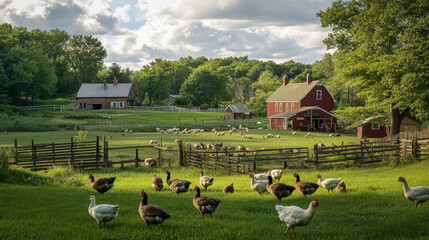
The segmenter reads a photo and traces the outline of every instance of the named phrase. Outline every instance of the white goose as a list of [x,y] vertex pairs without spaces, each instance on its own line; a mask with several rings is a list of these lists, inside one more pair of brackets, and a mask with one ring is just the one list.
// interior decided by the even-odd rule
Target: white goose
[[89,199],[91,202],[88,211],[91,216],[96,220],[99,227],[100,228],[101,227],[101,223],[105,223],[110,221],[116,218],[118,215],[119,206],[117,205],[103,204],[96,205],[96,201],[94,196],[92,194]]
[[398,182],[403,182],[404,188],[404,194],[406,198],[415,203],[415,208],[417,208],[418,204],[421,204],[422,207],[422,203],[429,200],[429,187],[427,186],[422,186],[410,188],[407,183],[407,182],[404,177],[399,177]]

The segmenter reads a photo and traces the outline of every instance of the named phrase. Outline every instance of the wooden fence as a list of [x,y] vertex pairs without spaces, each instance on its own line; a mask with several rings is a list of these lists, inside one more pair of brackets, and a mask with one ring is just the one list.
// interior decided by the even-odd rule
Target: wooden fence
[[354,164],[358,163],[360,165],[364,164],[380,162],[391,156],[398,157],[399,155],[399,149],[398,145],[394,142],[390,141],[383,141],[367,142],[361,141],[360,144],[348,145],[344,145],[328,147],[320,147],[316,144],[314,147],[314,153],[313,157],[316,168],[319,164],[334,163]]
[[258,167],[261,168],[268,163],[272,166],[280,165],[281,168],[286,168],[288,164],[293,162],[296,163],[306,160],[309,156],[308,148],[293,148],[269,149],[250,151],[228,151],[227,149],[214,151],[199,151],[188,148],[183,153],[183,162],[185,166],[192,166],[201,169],[205,169],[213,171],[223,170],[232,173],[243,173],[254,172]]
[[89,141],[79,144],[71,138],[71,141],[67,143],[48,143],[36,144],[33,139],[31,145],[18,145],[18,141],[15,139],[13,148],[12,146],[12,160],[11,164],[19,165],[21,167],[30,169],[34,171],[45,170],[54,165],[60,165],[71,166],[74,168],[97,168],[103,166],[100,143],[100,139],[98,136],[95,141]]

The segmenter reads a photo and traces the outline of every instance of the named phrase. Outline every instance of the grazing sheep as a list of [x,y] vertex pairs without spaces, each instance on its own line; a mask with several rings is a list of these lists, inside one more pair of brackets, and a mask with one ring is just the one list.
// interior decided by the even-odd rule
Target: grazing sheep
[[150,140],[150,144],[157,144],[158,142],[158,140]]
[[232,130],[228,130],[230,131],[227,133],[232,134]]
[[274,137],[273,134],[268,134],[267,133],[266,138],[273,138]]
[[247,151],[251,151],[251,148],[247,147],[246,150]]
[[311,134],[311,132],[309,132],[306,134],[310,136]]
[[244,151],[246,148],[242,145],[240,144],[238,147],[239,152],[240,151]]
[[276,138],[280,138],[282,136],[278,135],[273,136]]
[[235,129],[237,128],[233,127],[230,129],[234,132],[237,130]]
[[180,141],[180,139],[175,139],[175,143],[179,143]]
[[128,133],[130,131],[127,129],[126,128],[125,133]]
[[294,131],[292,131],[292,135],[296,135],[296,132]]
[[224,136],[226,134],[223,132],[219,132],[218,131],[217,136]]
[[196,143],[193,145],[194,150],[195,149],[200,149],[200,145]]
[[330,135],[329,133],[329,137],[333,137],[333,136],[332,132]]
[[261,127],[259,127],[258,130],[262,131],[264,129]]
[[325,147],[325,144],[320,141],[319,140],[318,146],[321,147]]
[[157,127],[156,130],[158,132],[160,132],[161,129]]

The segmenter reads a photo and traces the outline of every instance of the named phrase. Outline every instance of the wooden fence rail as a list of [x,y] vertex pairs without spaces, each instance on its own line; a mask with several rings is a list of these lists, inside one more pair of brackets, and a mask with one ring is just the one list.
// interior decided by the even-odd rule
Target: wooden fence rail
[[15,138],[12,154],[13,154],[11,163],[20,166],[24,168],[28,168],[34,171],[45,170],[54,165],[62,165],[71,166],[75,168],[97,168],[102,166],[101,157],[101,152],[100,139],[98,136],[95,141],[88,141],[79,144],[72,139],[69,143],[48,143],[36,144],[33,139],[31,145],[19,145],[17,140]]

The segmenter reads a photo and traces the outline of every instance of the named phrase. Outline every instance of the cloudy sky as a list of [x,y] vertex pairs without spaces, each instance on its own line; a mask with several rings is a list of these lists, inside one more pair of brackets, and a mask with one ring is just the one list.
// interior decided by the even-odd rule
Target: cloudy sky
[[0,0],[0,22],[8,22],[15,26],[24,26],[31,30],[35,28],[47,30],[58,28],[71,34],[92,35],[100,40],[107,51],[106,65],[116,62],[123,67],[138,69],[156,58],[174,60],[188,56],[196,57],[219,58],[233,56],[247,56],[251,59],[272,60],[279,63],[291,60],[304,63],[311,63],[321,59],[326,52],[326,48],[321,41],[327,37],[329,29],[322,29],[316,13],[329,7],[333,0]]

